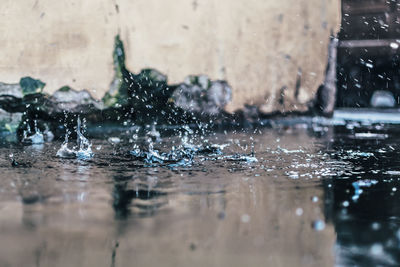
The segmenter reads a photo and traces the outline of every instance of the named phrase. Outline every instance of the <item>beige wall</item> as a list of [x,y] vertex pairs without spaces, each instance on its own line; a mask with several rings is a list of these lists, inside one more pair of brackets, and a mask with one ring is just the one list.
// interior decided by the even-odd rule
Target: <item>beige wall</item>
[[[233,102],[227,110],[239,108],[245,103],[261,105],[266,112],[278,109],[302,109],[305,102],[310,100],[323,79],[327,58],[327,50],[330,31],[337,32],[340,19],[340,0],[284,0],[280,1],[238,0],[98,0],[79,1],[25,0],[18,1],[3,0],[0,9],[0,82],[17,82],[21,76],[28,75],[41,79],[47,83],[46,90],[51,92],[66,84],[78,89],[88,88],[96,97],[101,97],[108,87],[112,78],[112,59],[113,37],[119,32],[127,49],[127,64],[131,71],[136,72],[145,67],[155,68],[168,75],[170,83],[181,82],[187,74],[207,74],[214,79],[226,79],[234,89]],[[283,87],[287,87],[284,106],[280,106],[277,101]],[[299,75],[301,82],[298,99],[294,99],[294,88]]]

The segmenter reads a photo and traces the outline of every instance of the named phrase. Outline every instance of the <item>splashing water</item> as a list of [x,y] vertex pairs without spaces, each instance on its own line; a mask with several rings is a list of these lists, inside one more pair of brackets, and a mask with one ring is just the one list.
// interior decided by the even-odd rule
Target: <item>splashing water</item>
[[78,145],[77,158],[80,159],[88,159],[93,157],[93,153],[91,149],[91,144],[87,138],[85,138],[81,132],[81,121],[79,117],[78,116],[77,127],[77,141]]
[[58,150],[56,155],[57,157],[66,158],[75,158],[85,160],[92,158],[94,154],[91,149],[91,144],[87,138],[81,133],[81,122],[80,117],[78,117],[77,124],[77,143],[78,147],[73,147],[72,149],[68,148],[68,140],[69,132],[67,131],[65,138],[65,140],[62,145],[60,149]]
[[354,189],[354,194],[352,197],[353,201],[357,201],[362,193],[363,193],[363,191],[362,187],[370,187],[373,185],[377,184],[379,182],[376,180],[369,180],[365,179],[367,180],[360,180],[352,183],[352,185]]
[[248,163],[253,163],[258,162],[258,160],[254,155],[253,153],[249,155],[245,155],[237,154],[225,156],[224,158],[229,161],[242,161]]
[[[255,155],[254,146],[253,142],[251,146],[251,154],[244,154],[236,153],[232,155],[223,155],[222,150],[229,144],[224,144],[220,145],[216,144],[208,144],[208,140],[206,140],[200,144],[194,144],[195,133],[187,124],[181,127],[183,131],[179,132],[179,136],[181,140],[181,144],[177,147],[173,146],[169,152],[161,152],[155,149],[152,137],[147,139],[148,146],[147,150],[141,150],[136,144],[129,154],[136,160],[142,161],[149,165],[146,166],[153,166],[159,164],[174,168],[176,167],[191,166],[193,163],[196,157],[200,155],[209,156],[229,161],[243,162],[249,164],[259,162]],[[148,133],[147,136],[151,136]]]
[[147,164],[166,164],[171,167],[175,167],[177,165],[182,166],[186,166],[191,164],[193,158],[193,154],[189,150],[185,149],[177,149],[173,148],[170,152],[161,152],[155,149],[154,150],[154,145],[151,138],[148,138],[148,151],[143,151],[135,144],[134,149],[129,153],[137,160],[143,160]]
[[37,126],[37,122],[35,119],[34,124],[35,122],[35,127],[33,135],[28,135],[31,134],[31,129],[28,123],[28,129],[23,133],[23,138],[21,142],[24,144],[30,144],[34,145],[39,144],[43,144],[44,142],[44,137],[42,133],[38,128]]
[[[155,164],[159,164],[167,166],[173,168],[177,167],[190,166],[193,164],[194,158],[195,156],[200,154],[215,155],[222,155],[222,149],[227,145],[217,145],[213,144],[211,145],[207,144],[197,145],[193,144],[193,140],[189,137],[195,132],[186,125],[182,127],[184,132],[179,135],[181,139],[181,143],[178,147],[173,146],[169,152],[161,152],[154,148],[153,136],[148,133],[146,134],[147,138],[147,144],[148,146],[146,150],[142,150],[135,144],[133,148],[134,149],[130,151],[130,155],[136,160],[143,161],[150,166],[154,166]],[[155,128],[152,128],[151,132],[154,132]]]
[[65,140],[61,146],[61,148],[57,151],[56,155],[57,157],[66,158],[76,158],[76,151],[73,150],[68,148],[68,133],[67,131],[65,138]]
[[40,144],[44,143],[44,139],[43,134],[39,131],[38,131],[33,134],[34,135],[27,137],[29,138],[26,138],[30,140],[32,144]]

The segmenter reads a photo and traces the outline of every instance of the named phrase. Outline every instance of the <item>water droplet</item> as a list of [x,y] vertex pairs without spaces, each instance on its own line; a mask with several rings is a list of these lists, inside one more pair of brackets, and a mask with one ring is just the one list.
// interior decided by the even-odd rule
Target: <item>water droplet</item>
[[399,48],[399,44],[394,42],[391,42],[390,45],[391,48],[394,49],[398,49]]
[[378,222],[374,222],[373,224],[372,222],[371,228],[376,231],[380,229],[380,224]]
[[326,226],[324,221],[320,220],[317,220],[313,222],[312,225],[313,229],[317,231],[321,231],[325,229],[325,225]]
[[68,129],[66,133],[65,140],[61,147],[57,152],[56,156],[63,158],[76,158],[84,160],[89,159],[93,157],[93,153],[91,149],[91,144],[87,138],[83,136],[82,132],[81,131],[81,121],[79,116],[78,115],[77,126],[77,139],[78,149],[69,149],[68,146],[68,139],[69,133]]
[[108,141],[113,144],[117,144],[121,142],[121,139],[117,137],[110,137],[109,136]]
[[296,210],[296,214],[297,216],[301,216],[303,213],[303,209],[301,208],[297,208]]
[[377,244],[373,244],[370,249],[371,254],[375,256],[378,256],[382,254],[383,252],[383,248],[382,244],[376,243]]
[[241,221],[244,223],[246,223],[250,222],[251,217],[249,217],[251,216],[247,214],[243,214],[241,217]]

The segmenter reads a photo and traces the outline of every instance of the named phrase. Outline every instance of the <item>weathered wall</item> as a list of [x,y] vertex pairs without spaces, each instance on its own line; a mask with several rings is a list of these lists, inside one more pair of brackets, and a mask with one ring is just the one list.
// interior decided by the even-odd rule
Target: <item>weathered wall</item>
[[[155,68],[167,74],[170,82],[180,82],[187,74],[207,74],[214,79],[226,79],[233,87],[233,101],[228,110],[239,108],[245,103],[261,105],[264,111],[299,109],[304,108],[303,104],[312,98],[318,86],[323,80],[327,59],[329,36],[331,32],[337,32],[340,21],[340,0],[286,0],[282,1],[234,0],[99,0],[78,1],[24,0],[19,1],[3,0],[0,6],[0,82],[17,82],[21,76],[27,75],[39,78],[47,83],[46,91],[51,92],[66,84],[78,89],[88,88],[96,97],[101,97],[108,87],[112,78],[112,59],[113,37],[119,32],[125,43],[127,52],[127,65],[134,73],[145,67]],[[282,93],[285,97],[282,105],[278,102]]]

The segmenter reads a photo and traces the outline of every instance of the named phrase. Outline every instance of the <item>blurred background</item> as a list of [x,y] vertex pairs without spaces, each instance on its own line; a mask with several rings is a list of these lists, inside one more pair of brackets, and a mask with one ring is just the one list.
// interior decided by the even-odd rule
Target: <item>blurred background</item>
[[398,106],[399,102],[400,83],[399,68],[400,22],[400,1],[394,0],[342,0],[342,17],[341,30],[339,34],[338,65],[338,93],[337,106],[342,107],[393,107]]

